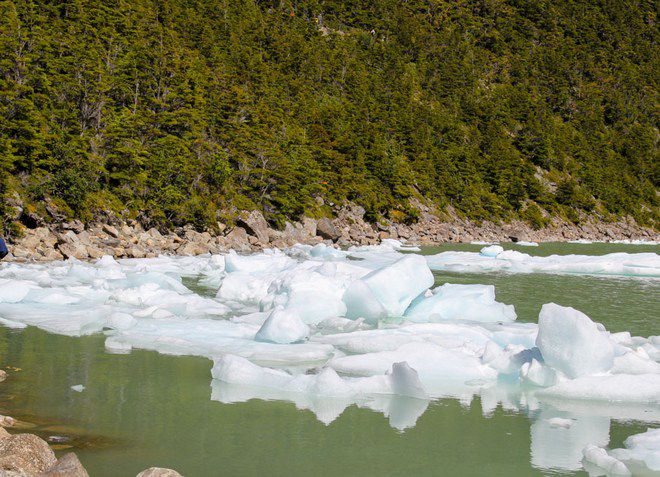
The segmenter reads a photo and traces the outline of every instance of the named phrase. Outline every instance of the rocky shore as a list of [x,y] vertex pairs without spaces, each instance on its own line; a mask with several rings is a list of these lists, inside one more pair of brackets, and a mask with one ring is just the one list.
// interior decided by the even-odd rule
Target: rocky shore
[[528,241],[541,242],[560,242],[574,240],[610,241],[615,240],[635,240],[658,241],[658,233],[652,229],[639,226],[631,219],[621,219],[616,222],[604,222],[585,216],[579,225],[555,219],[545,228],[536,231],[525,222],[502,224],[485,221],[478,224],[452,215],[444,219],[419,203],[420,220],[410,225],[386,221],[375,224],[365,221],[365,209],[353,204],[345,204],[338,208],[334,219],[325,218],[315,219],[304,217],[299,221],[286,223],[283,231],[272,228],[261,213],[256,211],[238,213],[233,225],[218,224],[219,233],[200,232],[189,226],[166,232],[151,228],[146,230],[139,222],[110,219],[100,223],[85,224],[76,220],[48,224],[39,220],[26,220],[21,237],[11,241],[11,252],[6,261],[47,261],[71,258],[82,259],[96,259],[108,254],[117,258],[139,258],[154,257],[160,254],[194,255],[225,252],[232,249],[242,253],[266,248],[283,248],[299,243],[314,244],[322,242],[339,246],[374,244],[385,238],[402,239],[410,243],[425,245],[451,243]]

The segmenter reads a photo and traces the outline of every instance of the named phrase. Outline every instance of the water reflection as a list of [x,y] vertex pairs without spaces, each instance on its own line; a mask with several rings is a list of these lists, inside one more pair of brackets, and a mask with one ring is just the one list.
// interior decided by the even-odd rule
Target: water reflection
[[[475,388],[474,383],[469,384],[453,382],[449,385],[442,397],[456,399],[468,409],[478,396],[484,418],[492,417],[498,408],[510,412],[524,414],[531,420],[530,431],[530,453],[532,467],[542,470],[573,473],[582,470],[588,471],[590,475],[604,475],[602,470],[583,461],[583,449],[590,444],[606,448],[610,443],[610,433],[611,421],[634,421],[648,425],[657,425],[660,421],[660,406],[586,401],[575,401],[539,396],[537,389],[524,389],[514,383],[492,383]],[[352,399],[326,398],[265,388],[224,383],[218,380],[211,380],[211,400],[229,404],[249,401],[253,399],[268,401],[286,401],[294,403],[297,409],[311,411],[321,423],[330,426],[350,405],[382,413],[392,428],[401,431],[413,428],[429,406],[431,401],[398,396],[373,395]],[[640,465],[633,463],[634,475],[657,475]]]
[[426,400],[395,395],[378,395],[356,398],[326,398],[318,396],[285,392],[274,389],[225,383],[214,379],[211,385],[211,400],[217,401],[227,404],[233,403],[246,402],[252,399],[269,400],[281,400],[293,402],[297,409],[312,411],[320,422],[329,425],[339,417],[348,407],[352,405],[382,413],[388,419],[391,427],[401,431],[415,426],[418,419],[427,409],[430,401]]

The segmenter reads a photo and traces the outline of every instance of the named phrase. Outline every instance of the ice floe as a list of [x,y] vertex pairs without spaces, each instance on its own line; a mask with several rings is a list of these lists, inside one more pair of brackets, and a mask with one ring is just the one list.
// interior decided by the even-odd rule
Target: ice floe
[[612,253],[604,255],[564,255],[534,256],[513,250],[498,251],[494,247],[500,246],[490,246],[478,253],[472,252],[450,251],[426,257],[430,268],[437,271],[472,272],[478,273],[487,272],[578,274],[601,275],[629,277],[660,277],[660,255],[653,253]]
[[[451,397],[468,406],[478,396],[485,416],[498,407],[528,413],[532,419],[532,460],[542,467],[550,461],[560,469],[579,470],[582,460],[617,466],[599,450],[609,444],[609,419],[636,419],[646,422],[660,422],[660,338],[609,332],[580,311],[553,304],[544,304],[537,323],[518,323],[513,305],[498,302],[494,286],[450,284],[436,285],[431,269],[443,270],[613,274],[646,277],[660,276],[660,262],[656,254],[613,254],[602,256],[535,257],[492,245],[478,253],[448,252],[425,257],[398,242],[388,241],[380,245],[340,251],[324,245],[294,247],[286,251],[270,250],[255,254],[120,260],[105,257],[91,264],[74,260],[44,264],[1,264],[0,269],[0,325],[17,328],[29,325],[71,337],[104,332],[107,352],[124,354],[141,348],[167,354],[203,356],[212,360],[211,399],[228,402],[263,399],[285,400],[315,413],[319,420],[329,425],[351,405],[382,412],[396,429],[413,427],[433,399]],[[627,447],[632,459],[648,460],[644,441]],[[625,463],[628,459],[612,453],[611,457]]]

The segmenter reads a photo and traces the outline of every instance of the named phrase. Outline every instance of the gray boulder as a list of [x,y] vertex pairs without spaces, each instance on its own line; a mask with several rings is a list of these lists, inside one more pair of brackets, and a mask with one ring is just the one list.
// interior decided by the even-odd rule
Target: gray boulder
[[89,477],[89,475],[75,454],[70,452],[61,457],[54,466],[53,466],[45,472],[39,475],[41,477]]
[[321,218],[317,223],[316,231],[317,235],[321,236],[322,238],[332,240],[333,242],[338,240],[341,236],[341,233],[339,231],[334,225],[330,219],[326,218]]
[[246,211],[240,215],[237,220],[237,224],[245,229],[247,233],[256,237],[261,243],[266,244],[269,242],[269,227],[267,222],[261,212],[257,211],[252,211],[248,213]]

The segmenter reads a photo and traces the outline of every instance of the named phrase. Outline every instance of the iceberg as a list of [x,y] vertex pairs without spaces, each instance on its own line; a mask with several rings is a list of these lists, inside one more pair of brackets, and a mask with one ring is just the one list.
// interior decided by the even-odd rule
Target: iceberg
[[643,462],[649,470],[657,472],[660,471],[660,429],[648,429],[646,432],[628,437],[624,442],[626,449],[614,449],[609,453],[615,458],[624,461],[636,461]]
[[389,265],[374,271],[355,281],[349,285],[342,297],[347,309],[346,316],[352,319],[362,318],[373,323],[388,317],[401,317],[413,300],[434,284],[434,278],[424,258],[416,255],[408,255]]
[[480,254],[481,256],[494,258],[504,251],[503,247],[499,245],[490,245],[481,249]]
[[551,303],[543,305],[539,317],[539,324],[536,344],[540,351],[546,364],[560,371],[570,378],[576,378],[581,376],[607,372],[613,367],[614,349],[608,336],[592,321],[584,314],[570,307],[564,307]]
[[[489,272],[528,273],[577,274],[617,276],[632,278],[660,278],[660,255],[653,253],[613,253],[599,256],[589,255],[565,255],[533,256],[513,250],[502,251],[486,247],[481,253],[452,251],[426,256],[429,267],[435,271],[444,271],[482,273]],[[487,249],[486,254],[482,253]]]
[[419,322],[455,320],[464,320],[488,322],[508,322],[516,320],[516,314],[513,305],[507,305],[495,301],[495,288],[491,285],[466,285],[446,284],[433,290],[433,294],[428,297],[418,297],[405,312],[405,317],[410,321]]
[[296,313],[288,310],[280,309],[274,309],[269,315],[255,336],[255,340],[284,344],[298,342],[305,340],[309,335],[310,331],[309,327],[304,323]]

